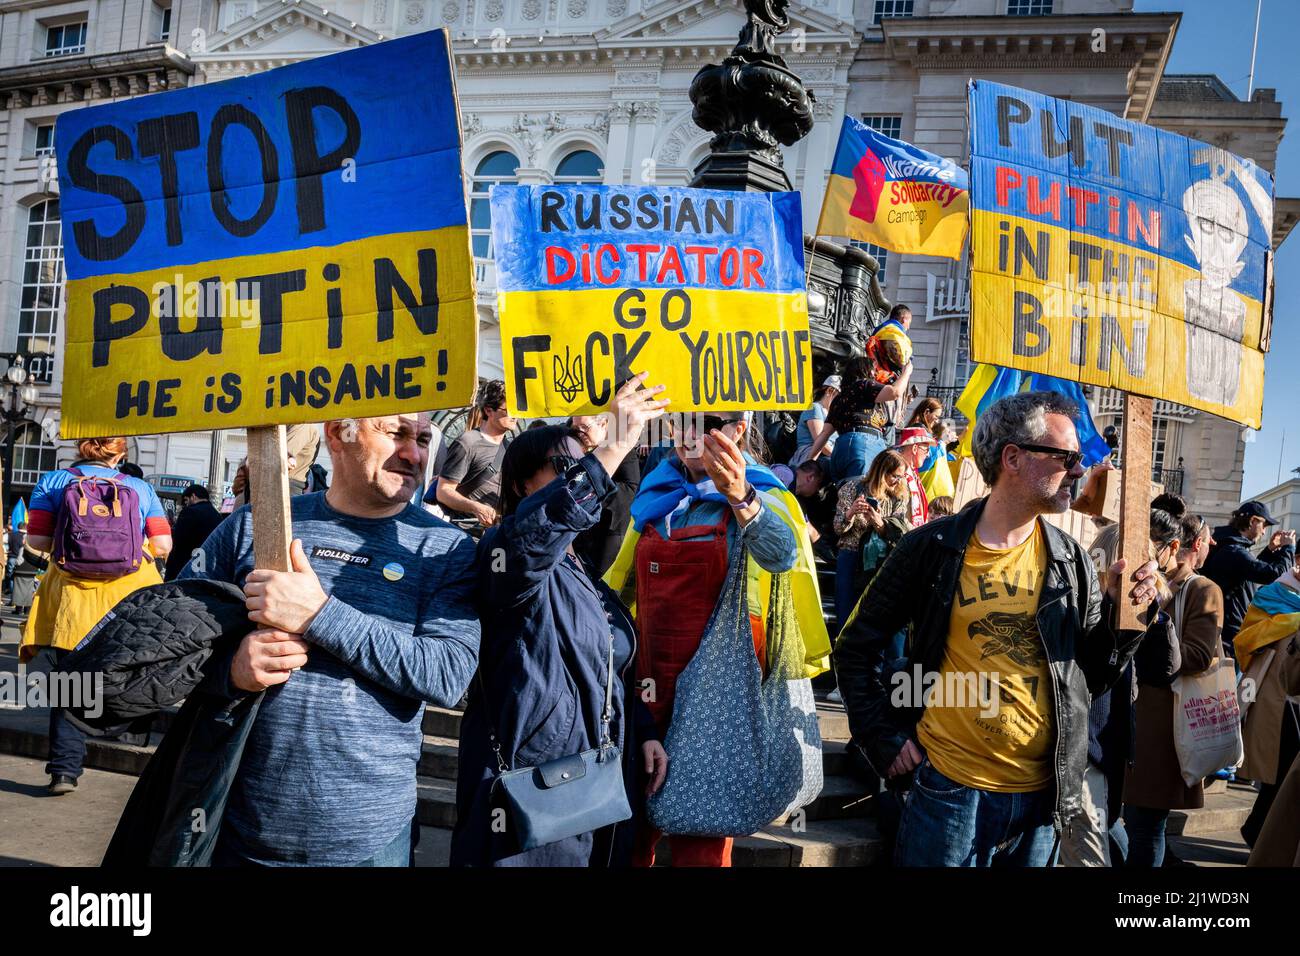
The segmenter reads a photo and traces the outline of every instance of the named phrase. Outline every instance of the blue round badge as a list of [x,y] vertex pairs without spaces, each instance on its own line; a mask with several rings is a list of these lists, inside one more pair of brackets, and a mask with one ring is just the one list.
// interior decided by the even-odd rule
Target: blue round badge
[[404,575],[404,567],[399,563],[395,562],[391,562],[383,568],[382,573],[387,580],[395,582],[401,579]]

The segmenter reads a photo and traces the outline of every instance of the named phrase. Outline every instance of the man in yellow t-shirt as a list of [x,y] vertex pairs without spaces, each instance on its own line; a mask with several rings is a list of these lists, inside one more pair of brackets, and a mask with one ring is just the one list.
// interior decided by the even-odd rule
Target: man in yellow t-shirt
[[[1104,602],[1095,567],[1081,545],[1039,516],[1066,511],[1071,502],[1071,483],[1084,473],[1074,420],[1080,409],[1058,392],[1033,392],[1004,397],[978,416],[972,446],[977,465],[991,492],[956,515],[930,522],[903,537],[877,573],[837,640],[836,671],[855,743],[882,778],[913,777],[897,834],[895,863],[905,866],[1048,866],[1052,861],[1055,830],[1080,812],[1088,749],[1088,713],[1091,696],[1117,680],[1146,631],[1118,631],[1112,623],[1124,576],[1131,581],[1124,599],[1150,609],[1156,596],[1154,562],[1126,575],[1122,561],[1107,568]],[[908,629],[906,669],[895,672],[888,647],[894,635]],[[1158,613],[1150,629],[1164,624]]]
[[953,603],[947,644],[937,688],[976,688],[977,694],[954,695],[961,699],[930,702],[916,730],[932,764],[947,777],[966,786],[1001,793],[1018,793],[1042,789],[1052,781],[1051,755],[1053,712],[1051,677],[1035,616],[1047,562],[1041,527],[1036,526],[1024,543],[1009,549],[986,548],[975,532],[970,538]]

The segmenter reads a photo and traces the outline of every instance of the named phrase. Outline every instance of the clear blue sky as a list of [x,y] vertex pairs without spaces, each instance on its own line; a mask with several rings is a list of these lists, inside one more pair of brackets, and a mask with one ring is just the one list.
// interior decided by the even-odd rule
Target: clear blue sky
[[[1282,246],[1275,260],[1274,321],[1271,350],[1266,359],[1263,427],[1246,446],[1243,497],[1253,496],[1277,484],[1280,455],[1282,479],[1292,477],[1290,470],[1300,465],[1300,420],[1294,413],[1300,406],[1300,325],[1296,322],[1300,299],[1300,232],[1297,228]],[[1255,0],[1135,0],[1135,11],[1182,13],[1167,73],[1216,73],[1240,99],[1246,99],[1256,8]],[[1254,86],[1275,88],[1285,116],[1291,120],[1281,143],[1276,169],[1276,194],[1281,197],[1300,196],[1300,83],[1295,38],[1300,30],[1300,4],[1292,0],[1263,0]]]

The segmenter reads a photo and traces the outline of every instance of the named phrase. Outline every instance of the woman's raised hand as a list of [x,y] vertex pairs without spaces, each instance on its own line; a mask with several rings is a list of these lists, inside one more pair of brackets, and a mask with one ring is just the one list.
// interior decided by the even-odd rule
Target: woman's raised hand
[[660,385],[642,387],[648,373],[643,371],[630,378],[614,395],[608,411],[608,432],[604,442],[593,453],[611,476],[624,458],[639,442],[646,423],[662,416],[670,400],[657,398],[666,386]]

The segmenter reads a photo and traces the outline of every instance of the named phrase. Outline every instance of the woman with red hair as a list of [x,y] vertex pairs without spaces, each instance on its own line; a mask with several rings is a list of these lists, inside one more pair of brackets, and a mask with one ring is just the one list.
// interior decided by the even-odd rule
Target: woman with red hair
[[[34,597],[20,646],[20,661],[29,661],[46,647],[56,666],[124,596],[162,580],[153,559],[165,560],[172,547],[171,529],[155,489],[143,480],[121,474],[117,468],[126,457],[127,445],[123,437],[81,439],[78,443],[78,460],[70,466],[43,474],[33,490],[28,519],[27,544],[32,550],[46,553],[56,550],[56,536],[68,486],[113,482],[116,489],[129,488],[136,498],[141,541],[147,540],[131,569],[113,577],[85,577],[61,567],[59,560],[51,560]],[[52,707],[49,736],[49,792],[55,796],[71,792],[77,785],[85,755],[85,735],[68,721],[62,708]]]

